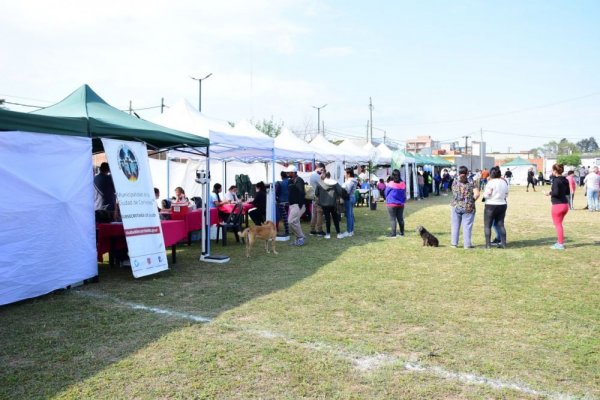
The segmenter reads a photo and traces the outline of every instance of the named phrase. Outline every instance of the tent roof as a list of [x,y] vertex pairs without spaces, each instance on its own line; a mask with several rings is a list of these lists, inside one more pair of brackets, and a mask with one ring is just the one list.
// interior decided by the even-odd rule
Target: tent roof
[[343,140],[337,147],[342,150],[346,156],[345,159],[346,161],[361,162],[370,162],[370,157],[369,152],[356,145],[349,140]]
[[[147,121],[139,119],[109,105],[87,85],[83,85],[60,102],[56,104],[31,113],[20,113],[18,130],[73,135],[78,131],[80,136],[86,136],[94,138],[106,137],[127,140],[139,140],[157,148],[182,147],[186,146],[195,147],[208,147],[209,141],[191,134],[163,127]],[[0,129],[5,129],[4,118],[0,118]],[[14,114],[6,117],[14,121]],[[15,125],[10,128],[15,129]]]
[[[189,132],[201,138],[210,139],[211,158],[223,160],[233,160],[250,161],[271,159],[272,155],[273,139],[260,132],[255,133],[250,127],[242,127],[234,129],[219,121],[208,117],[198,111],[186,100],[182,99],[177,102],[164,113],[156,117],[153,121],[164,126]],[[179,153],[173,152],[170,156],[177,156]]]
[[313,160],[318,151],[312,146],[296,136],[288,129],[284,127],[275,139],[275,148],[276,158],[281,160],[285,159],[290,160]]
[[518,157],[513,160],[509,162],[502,165],[502,167],[521,166],[527,166],[536,165],[520,157]]
[[327,140],[323,135],[319,134],[313,139],[310,143],[313,147],[320,150],[319,154],[326,154],[330,158],[336,161],[344,161],[346,155],[344,151],[337,146]]

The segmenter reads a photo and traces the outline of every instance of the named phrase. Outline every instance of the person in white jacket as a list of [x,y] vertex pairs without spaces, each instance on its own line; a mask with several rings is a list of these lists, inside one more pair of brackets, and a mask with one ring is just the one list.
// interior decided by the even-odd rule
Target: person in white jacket
[[484,211],[484,227],[485,243],[486,249],[491,248],[491,227],[495,224],[500,234],[500,242],[498,245],[499,248],[505,248],[506,244],[506,232],[504,222],[507,206],[507,199],[509,192],[509,184],[501,177],[500,167],[493,167],[490,171],[489,179],[484,191],[485,210]]

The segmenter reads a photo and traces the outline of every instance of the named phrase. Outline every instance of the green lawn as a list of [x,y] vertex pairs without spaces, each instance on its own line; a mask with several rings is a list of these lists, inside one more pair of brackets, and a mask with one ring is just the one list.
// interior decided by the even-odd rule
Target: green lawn
[[[600,398],[600,213],[583,212],[584,198],[579,191],[575,207],[566,217],[566,252],[549,250],[555,239],[548,197],[513,186],[507,215],[508,249],[483,250],[482,204],[478,204],[474,242],[476,250],[453,249],[449,245],[449,197],[436,197],[420,202],[410,202],[406,209],[407,236],[394,240],[383,239],[389,229],[385,207],[356,209],[356,236],[342,240],[309,237],[306,247],[294,248],[279,244],[280,255],[264,254],[263,246],[255,246],[252,259],[245,259],[242,246],[230,239],[228,247],[213,246],[213,252],[231,255],[230,264],[200,264],[198,244],[178,250],[178,262],[167,272],[135,281],[129,271],[101,266],[100,282],[0,308],[0,399],[55,398],[394,398]],[[422,224],[440,239],[441,248],[423,248],[414,228]],[[180,314],[159,314],[133,305],[159,308]],[[202,323],[186,318],[187,314],[212,318],[212,322]]]

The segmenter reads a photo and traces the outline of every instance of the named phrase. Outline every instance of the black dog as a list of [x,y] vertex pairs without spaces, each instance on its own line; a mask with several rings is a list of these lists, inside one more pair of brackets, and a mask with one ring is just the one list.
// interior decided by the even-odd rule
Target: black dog
[[423,246],[428,246],[437,247],[439,246],[439,242],[437,238],[429,232],[422,226],[418,226],[416,230],[419,234],[423,240]]

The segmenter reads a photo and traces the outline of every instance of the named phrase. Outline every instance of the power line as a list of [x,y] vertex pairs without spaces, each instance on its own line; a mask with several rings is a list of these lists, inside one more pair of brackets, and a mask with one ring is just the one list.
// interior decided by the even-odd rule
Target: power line
[[554,106],[566,103],[600,95],[600,91],[584,95],[575,97],[535,106],[528,107],[510,111],[465,118],[449,120],[414,123],[408,123],[388,124],[385,126],[409,126],[430,125],[434,125],[450,123],[474,121],[492,118],[520,113]]
[[[543,139],[552,139],[557,137],[557,135],[537,135],[518,133],[501,131],[487,130],[484,129],[483,132],[492,133],[503,135],[504,135],[523,137],[539,138]],[[561,136],[561,140],[562,138],[569,139],[580,139],[585,138],[581,136],[575,137],[569,137]]]

